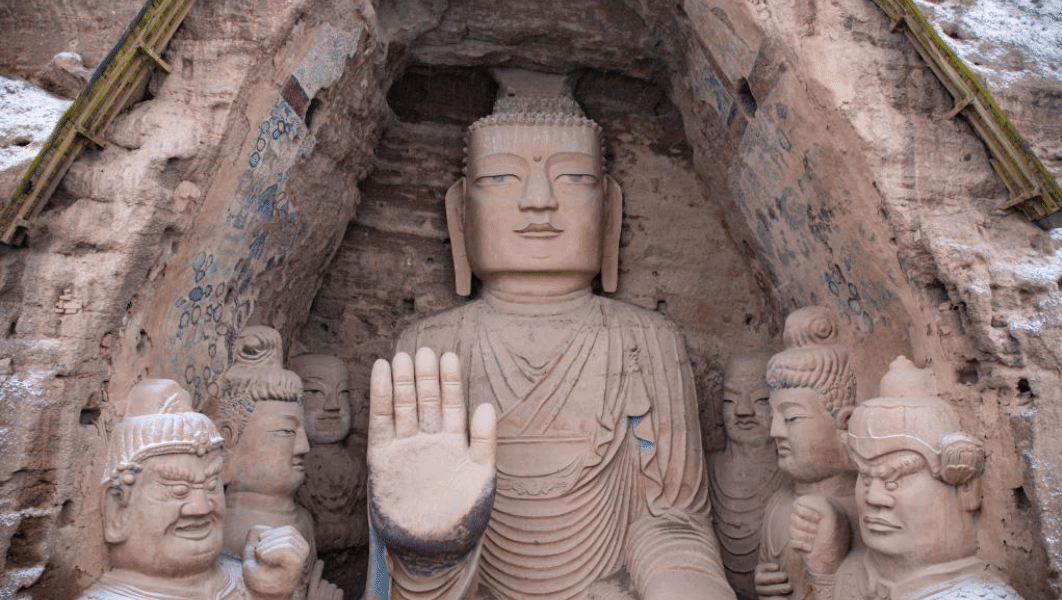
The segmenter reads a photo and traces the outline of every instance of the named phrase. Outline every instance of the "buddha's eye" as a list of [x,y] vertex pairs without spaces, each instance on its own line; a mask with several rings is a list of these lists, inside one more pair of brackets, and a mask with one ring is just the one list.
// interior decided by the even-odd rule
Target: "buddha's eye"
[[275,433],[285,437],[291,436],[295,436],[295,430],[286,428],[282,428],[274,431],[273,433]]
[[769,398],[765,397],[760,397],[762,398],[757,398],[755,401],[756,404],[765,405],[769,405]]
[[306,388],[308,389],[304,389],[304,394],[308,396],[315,396],[322,395],[324,391],[320,390],[311,388]]
[[559,180],[564,183],[579,185],[586,185],[596,183],[597,177],[591,174],[573,173],[559,175]]
[[486,186],[491,186],[511,184],[518,182],[520,178],[512,174],[495,174],[482,176],[475,180],[475,185]]
[[212,477],[206,482],[205,487],[208,491],[216,491],[218,487],[219,483],[219,478],[215,476],[216,477]]
[[189,494],[190,490],[190,486],[183,484],[178,484],[170,486],[170,493],[174,498],[181,499],[185,498]]
[[723,400],[723,404],[734,404],[735,400],[732,398],[728,397],[724,397]]

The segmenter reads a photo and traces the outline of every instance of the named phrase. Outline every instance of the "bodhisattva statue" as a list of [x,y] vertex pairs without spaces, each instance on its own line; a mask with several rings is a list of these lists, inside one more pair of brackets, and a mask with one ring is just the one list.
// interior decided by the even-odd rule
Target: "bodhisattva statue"
[[112,433],[103,483],[103,527],[112,569],[79,596],[79,600],[290,600],[310,551],[307,543],[293,527],[255,528],[246,534],[237,561],[221,561],[226,500],[220,483],[222,438],[208,417],[192,410],[190,395],[171,380],[153,379],[140,382],[131,390],[127,414]]
[[228,511],[225,527],[224,552],[230,556],[238,556],[242,540],[254,526],[292,526],[307,540],[311,549],[311,560],[307,562],[302,584],[296,591],[296,598],[323,599],[341,598],[341,592],[319,577],[324,565],[317,561],[313,521],[308,511],[295,503],[295,495],[305,476],[305,456],[310,449],[305,429],[301,379],[293,372],[283,369],[280,335],[275,329],[262,326],[250,326],[242,331],[235,346],[233,363],[223,377],[221,396],[211,415],[224,440],[223,455],[225,459],[222,474]]
[[346,364],[339,357],[317,354],[306,354],[290,358],[289,367],[301,377],[305,414],[305,427],[311,449],[305,457],[306,479],[298,491],[296,500],[312,514],[318,551],[323,553],[337,551],[367,544],[368,532],[366,505],[366,471],[363,457],[366,447],[348,447],[351,423],[349,376]]
[[[834,590],[822,589],[817,600],[1021,600],[1020,596],[977,557],[976,514],[980,506],[980,482],[985,456],[981,442],[960,431],[956,411],[938,395],[931,371],[918,369],[902,355],[894,361],[880,385],[881,396],[861,404],[853,413],[849,427],[848,445],[860,475],[854,489],[864,549],[848,555],[836,575]],[[837,554],[827,546],[830,535],[820,535],[811,553]]]
[[821,563],[832,564],[833,557],[822,554],[809,561],[810,540],[819,524],[833,536],[831,548],[843,557],[857,540],[852,540],[850,527],[855,515],[853,495],[856,469],[846,452],[845,435],[849,419],[856,403],[856,380],[849,363],[849,353],[838,341],[837,325],[827,308],[807,307],[796,311],[787,318],[783,334],[786,350],[772,357],[767,366],[767,381],[771,388],[770,403],[773,413],[770,433],[776,443],[780,468],[792,479],[792,485],[781,488],[769,501],[764,518],[759,561],[755,574],[756,592],[762,598],[784,598],[800,600],[810,598],[824,568]]
[[753,575],[758,559],[761,527],[767,502],[787,479],[778,467],[778,457],[774,441],[770,434],[771,423],[770,390],[765,379],[767,364],[772,352],[761,351],[732,355],[725,365],[723,387],[722,417],[726,439],[725,448],[709,456],[712,509],[715,515],[714,523],[728,580],[740,598],[752,600],[756,598]]
[[472,125],[468,134],[466,176],[449,188],[446,204],[459,293],[468,295],[472,273],[482,282],[481,298],[418,323],[401,337],[393,364],[378,360],[372,374],[369,447],[370,507],[374,526],[387,546],[394,598],[469,598],[477,585],[498,598],[587,598],[597,587],[613,590],[628,584],[621,577],[594,584],[627,570],[634,595],[648,599],[735,598],[726,582],[710,518],[707,476],[700,440],[695,392],[682,337],[671,323],[658,314],[592,294],[592,281],[599,272],[605,291],[615,290],[622,206],[620,188],[603,170],[599,129],[569,96],[531,98],[504,79],[494,113]]

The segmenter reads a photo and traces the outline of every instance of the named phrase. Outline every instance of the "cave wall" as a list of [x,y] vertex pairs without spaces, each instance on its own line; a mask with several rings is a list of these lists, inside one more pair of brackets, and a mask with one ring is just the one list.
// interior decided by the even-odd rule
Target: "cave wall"
[[[611,170],[624,188],[627,205],[618,298],[667,313],[680,325],[696,368],[707,444],[715,444],[713,403],[721,362],[732,349],[776,343],[785,312],[810,303],[835,309],[856,356],[861,398],[871,397],[889,361],[900,352],[935,369],[945,397],[961,409],[964,427],[985,439],[990,455],[980,532],[983,557],[1006,570],[1027,598],[1054,598],[1058,584],[1062,442],[1051,437],[1059,422],[1061,239],[997,208],[1006,198],[981,144],[963,121],[942,118],[952,101],[904,39],[870,1],[773,3],[714,0],[523,4],[417,0],[320,2],[305,0],[267,9],[239,0],[197,3],[166,53],[175,73],[154,78],[146,98],[122,114],[105,136],[111,144],[78,159],[24,247],[0,252],[2,463],[0,475],[4,593],[66,599],[91,582],[106,565],[99,535],[97,482],[108,431],[124,411],[124,393],[141,376],[171,377],[189,388],[200,404],[210,401],[236,331],[246,324],[274,325],[292,351],[331,351],[346,359],[362,389],[372,359],[389,353],[394,334],[413,319],[456,303],[441,211],[442,190],[460,173],[462,128],[477,114],[460,99],[483,93],[482,69],[501,64],[580,73],[579,97],[605,129]],[[435,74],[421,98],[412,86],[388,104],[387,91],[434,67],[454,80]]]

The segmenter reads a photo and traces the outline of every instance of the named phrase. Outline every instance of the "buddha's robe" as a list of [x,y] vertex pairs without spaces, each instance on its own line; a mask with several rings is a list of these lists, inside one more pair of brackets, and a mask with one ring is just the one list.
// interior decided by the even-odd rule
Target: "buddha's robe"
[[463,597],[476,581],[499,598],[584,598],[593,583],[626,569],[639,595],[651,577],[665,571],[690,571],[709,575],[716,588],[705,589],[705,597],[734,597],[727,586],[709,514],[710,503],[692,375],[681,337],[671,322],[652,312],[594,295],[588,291],[545,306],[513,303],[490,296],[423,320],[402,336],[397,349],[413,354],[420,346],[460,356],[469,412],[484,401],[494,404],[498,418],[497,487],[493,511],[480,548],[441,584],[421,580],[396,564],[394,595],[402,597]]

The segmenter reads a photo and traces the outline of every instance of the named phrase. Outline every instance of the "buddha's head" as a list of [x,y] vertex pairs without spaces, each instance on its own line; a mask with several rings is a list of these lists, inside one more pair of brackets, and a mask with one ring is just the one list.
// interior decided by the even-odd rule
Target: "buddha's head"
[[244,491],[279,497],[291,497],[305,479],[304,456],[310,449],[304,425],[302,384],[298,375],[282,368],[280,333],[268,327],[254,326],[243,329],[236,344],[234,362],[223,378],[221,397],[212,416],[224,440],[225,463],[223,477],[228,492]]
[[769,402],[771,390],[766,381],[767,364],[772,354],[769,350],[732,355],[728,360],[724,371],[722,413],[723,423],[728,443],[760,445],[771,441],[771,408]]
[[304,354],[289,359],[289,366],[301,378],[305,415],[305,429],[311,444],[334,444],[342,441],[350,434],[351,414],[349,376],[346,364],[338,357],[320,354]]
[[856,380],[850,365],[848,350],[837,343],[837,327],[830,312],[822,307],[808,307],[796,311],[787,318],[783,335],[787,349],[773,356],[768,363],[766,378],[771,389],[770,404],[773,411],[771,433],[777,444],[780,468],[797,482],[810,483],[855,470],[845,450],[845,430],[856,401]]
[[116,427],[111,437],[104,479],[103,515],[105,540],[109,547],[112,567],[156,577],[179,577],[201,573],[211,568],[222,550],[224,525],[225,500],[220,478],[223,461],[219,450],[223,439],[208,417],[193,411],[190,395],[172,380],[152,379],[140,382],[131,390],[126,416]]
[[446,196],[448,226],[452,243],[458,294],[470,294],[472,272],[489,288],[501,288],[511,281],[569,282],[569,287],[589,288],[596,274],[601,273],[604,291],[616,290],[622,197],[618,184],[604,173],[599,125],[584,116],[578,104],[568,95],[528,96],[528,85],[510,94],[504,84],[493,113],[471,125],[467,136],[465,176],[452,186]]
[[918,370],[905,357],[899,357],[891,366],[880,386],[883,397],[868,400],[855,409],[849,426],[848,445],[859,472],[855,495],[862,540],[871,551],[907,566],[923,567],[969,556],[977,552],[973,513],[980,508],[980,479],[984,462],[984,451],[981,442],[960,431],[956,411],[936,394],[935,384],[927,371]]

